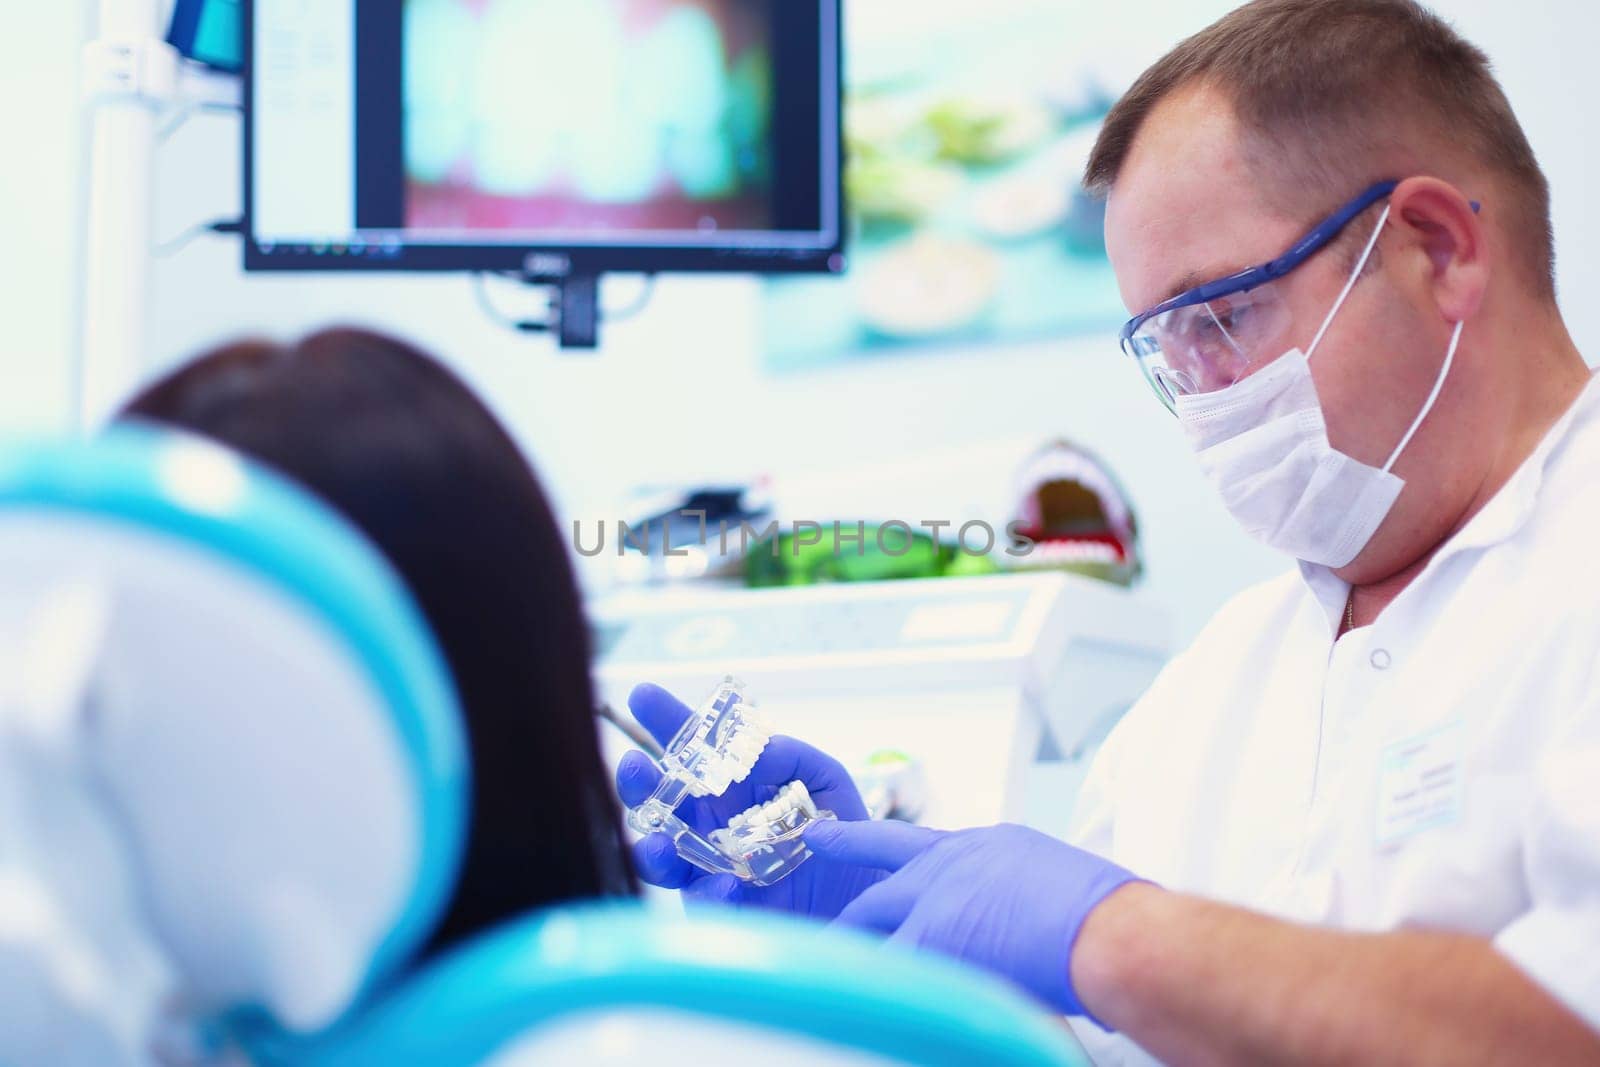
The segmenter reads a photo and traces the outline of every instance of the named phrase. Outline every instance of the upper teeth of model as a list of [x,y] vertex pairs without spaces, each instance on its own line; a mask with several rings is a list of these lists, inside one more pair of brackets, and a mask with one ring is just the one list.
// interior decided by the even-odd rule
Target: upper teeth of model
[[737,720],[733,722],[718,747],[706,753],[689,786],[689,792],[694,796],[721,795],[733,782],[741,782],[748,776],[770,739],[770,731],[752,708],[745,707]]
[[728,823],[728,830],[736,830],[749,824],[752,829],[760,829],[767,825],[779,822],[797,810],[810,817],[815,817],[816,808],[803,782],[796,780],[784,786],[772,800],[762,804],[756,804],[734,816]]
[[1095,494],[1109,522],[1114,525],[1125,525],[1128,520],[1126,504],[1104,470],[1083,454],[1065,451],[1052,451],[1036,458],[1023,470],[1021,477],[1023,484],[1036,490],[1045,483],[1058,480],[1075,481],[1089,489]]

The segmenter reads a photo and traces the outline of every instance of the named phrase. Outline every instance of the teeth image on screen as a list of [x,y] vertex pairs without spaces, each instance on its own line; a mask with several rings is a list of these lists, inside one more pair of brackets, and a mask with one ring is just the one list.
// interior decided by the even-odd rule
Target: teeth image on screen
[[760,229],[769,225],[771,71],[762,2],[727,0],[405,0],[404,119],[407,227],[419,229]]
[[844,266],[840,181],[838,0],[253,0],[245,41],[253,56],[245,98],[246,269],[499,270],[725,270],[838,271]]

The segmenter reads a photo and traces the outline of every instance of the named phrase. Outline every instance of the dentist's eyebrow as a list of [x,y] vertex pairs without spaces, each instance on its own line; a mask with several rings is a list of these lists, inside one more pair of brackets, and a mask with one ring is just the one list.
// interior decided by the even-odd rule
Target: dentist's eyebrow
[[1179,279],[1165,291],[1158,303],[1164,302],[1192,288],[1201,283],[1201,276],[1196,272],[1191,271]]
[[1157,303],[1164,302],[1201,284],[1226,278],[1244,269],[1243,267],[1227,266],[1204,272],[1190,271],[1172,285]]

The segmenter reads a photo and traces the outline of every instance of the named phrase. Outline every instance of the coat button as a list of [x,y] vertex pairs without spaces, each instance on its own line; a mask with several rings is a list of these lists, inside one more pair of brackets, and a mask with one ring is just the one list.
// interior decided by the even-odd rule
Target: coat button
[[1390,666],[1392,661],[1390,653],[1386,649],[1379,648],[1372,651],[1370,655],[1370,662],[1373,668],[1377,670],[1385,670]]

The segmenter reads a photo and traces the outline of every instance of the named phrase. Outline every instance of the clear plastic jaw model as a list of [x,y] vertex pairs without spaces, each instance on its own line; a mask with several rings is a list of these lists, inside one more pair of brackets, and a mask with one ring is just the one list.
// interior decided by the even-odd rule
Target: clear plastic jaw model
[[805,826],[819,819],[834,818],[833,813],[818,809],[801,781],[787,783],[771,800],[753,806],[734,816],[727,825],[703,837],[674,813],[685,797],[718,796],[748,776],[772,735],[748,698],[743,684],[731,676],[724,679],[671,740],[658,764],[664,777],[648,800],[628,811],[628,825],[641,834],[661,832],[671,835],[680,856],[708,872],[731,874],[757,885],[771,885],[783,879],[811,855],[800,836]]

